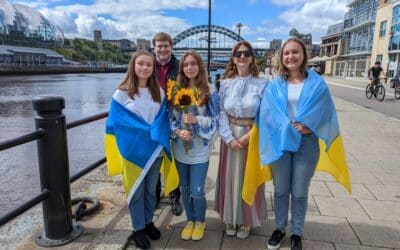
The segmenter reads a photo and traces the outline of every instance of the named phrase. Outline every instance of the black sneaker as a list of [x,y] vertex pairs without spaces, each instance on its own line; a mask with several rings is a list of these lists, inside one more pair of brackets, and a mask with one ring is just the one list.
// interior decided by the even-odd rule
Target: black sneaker
[[148,224],[146,224],[145,231],[147,235],[148,235],[150,239],[155,240],[156,240],[160,239],[161,235],[160,231],[155,227],[153,222],[152,222]]
[[301,236],[297,235],[291,235],[290,239],[291,241],[291,245],[290,250],[302,250],[302,247]]
[[141,229],[143,230],[136,231],[130,236],[129,240],[133,240],[138,248],[145,249],[151,248],[150,247],[150,241],[147,239],[145,229]]
[[271,250],[275,250],[280,248],[282,242],[285,237],[285,231],[282,231],[277,229],[273,231],[272,235],[269,239],[267,243],[267,248]]
[[172,205],[171,209],[173,214],[177,216],[181,215],[183,211],[182,205],[180,204],[179,200],[177,200],[173,202]]

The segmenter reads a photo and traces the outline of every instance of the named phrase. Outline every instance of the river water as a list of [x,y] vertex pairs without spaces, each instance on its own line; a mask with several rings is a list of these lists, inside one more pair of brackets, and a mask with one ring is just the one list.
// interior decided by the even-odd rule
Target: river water
[[[35,113],[32,108],[31,100],[40,95],[56,95],[65,97],[65,108],[63,112],[66,116],[67,123],[72,121],[107,111],[114,91],[125,75],[121,73],[103,73],[99,74],[74,74],[52,75],[6,76],[0,76],[0,142],[35,131],[34,119]],[[40,191],[36,141],[0,152],[0,216],[36,195]],[[105,119],[79,127],[68,130],[68,140],[70,167],[70,176],[104,156],[103,141]]]
[[[51,75],[6,76],[0,76],[0,141],[8,140],[36,130],[34,122],[35,112],[32,108],[31,100],[40,95],[56,95],[65,97],[65,108],[63,112],[66,116],[67,123],[79,119],[104,112],[108,110],[112,95],[124,76],[124,73],[101,73],[97,74],[73,74]],[[39,176],[36,141],[0,152],[0,216],[31,198],[40,192]],[[96,122],[67,130],[70,168],[70,176],[94,162],[104,157],[103,142],[105,119]],[[213,80],[216,73],[223,73],[215,71],[211,73]]]

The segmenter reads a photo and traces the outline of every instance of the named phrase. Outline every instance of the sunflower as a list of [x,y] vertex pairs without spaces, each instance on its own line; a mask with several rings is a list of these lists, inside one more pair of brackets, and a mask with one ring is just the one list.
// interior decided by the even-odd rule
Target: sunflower
[[196,101],[195,94],[194,96],[194,91],[191,89],[186,88],[182,88],[178,91],[177,92],[175,96],[174,103],[174,105],[185,107],[195,105]]
[[167,100],[170,101],[172,100],[172,96],[173,90],[175,86],[176,82],[173,80],[169,79],[167,83]]

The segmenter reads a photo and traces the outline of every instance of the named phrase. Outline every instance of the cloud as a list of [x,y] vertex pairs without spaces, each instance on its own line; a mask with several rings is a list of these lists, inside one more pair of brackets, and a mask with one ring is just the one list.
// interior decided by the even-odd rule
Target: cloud
[[[330,25],[343,21],[345,13],[347,9],[347,0],[314,0],[292,8],[282,13],[279,17],[289,28],[286,32],[289,32],[290,28],[295,28],[301,33],[312,33],[314,43],[320,43],[320,37],[326,35],[327,27]],[[299,2],[294,0],[292,1]]]
[[276,25],[276,22],[267,19],[262,21],[260,26],[256,28],[256,33],[258,34],[270,36],[277,36],[288,35],[288,34],[290,27],[289,25],[282,23]]
[[[77,37],[92,39],[94,29],[100,29],[104,38],[116,39],[127,38],[135,41],[138,38],[143,38],[150,39],[157,31],[166,31],[174,35],[186,29],[191,26],[185,20],[172,16],[165,15],[164,13],[169,10],[204,9],[208,8],[208,0],[106,0],[96,0],[91,3],[85,4],[76,3],[68,4],[61,0],[38,0],[34,1],[19,2],[38,10],[49,20],[63,29],[65,36],[70,38]],[[52,7],[56,2],[58,2],[56,7]]]
[[[309,1],[311,0],[272,0],[271,2],[276,5],[281,6],[290,6],[303,3],[306,2],[314,2],[313,0]],[[318,0],[314,0],[316,1]]]

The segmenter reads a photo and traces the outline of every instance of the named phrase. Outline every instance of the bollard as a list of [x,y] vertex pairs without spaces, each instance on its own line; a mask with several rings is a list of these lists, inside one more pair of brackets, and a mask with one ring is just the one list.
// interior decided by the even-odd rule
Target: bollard
[[41,189],[50,191],[49,197],[42,202],[44,225],[44,231],[40,232],[35,238],[35,242],[40,246],[48,247],[64,245],[72,241],[80,236],[84,229],[80,223],[72,220],[72,214],[69,175],[68,152],[66,130],[66,120],[62,110],[65,106],[65,102],[63,97],[51,96],[41,96],[34,99],[32,103],[34,108],[37,112],[35,119],[36,129],[41,129],[45,131],[45,136],[37,141],[40,178]]

